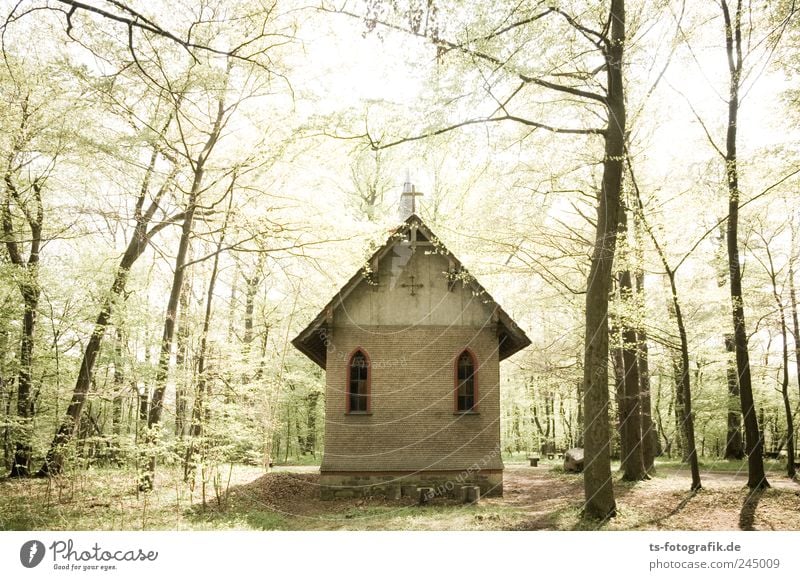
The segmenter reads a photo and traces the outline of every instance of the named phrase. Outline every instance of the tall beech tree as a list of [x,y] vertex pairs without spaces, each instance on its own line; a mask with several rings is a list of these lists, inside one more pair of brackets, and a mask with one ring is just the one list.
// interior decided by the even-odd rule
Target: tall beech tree
[[4,244],[10,261],[16,267],[15,279],[23,304],[22,333],[19,349],[19,370],[17,376],[17,425],[13,439],[13,460],[10,477],[24,477],[29,475],[32,448],[31,443],[34,408],[33,382],[32,373],[36,325],[41,289],[38,272],[45,214],[42,195],[52,164],[48,162],[46,168],[27,178],[25,169],[31,162],[32,158],[38,156],[33,140],[42,137],[42,126],[37,128],[35,119],[41,116],[39,110],[42,106],[28,88],[17,85],[10,105],[17,119],[17,128],[11,139],[11,147],[6,157],[3,172],[4,183],[0,216]]
[[742,277],[738,235],[740,196],[737,151],[739,100],[743,69],[742,0],[737,0],[734,13],[730,11],[727,0],[720,0],[724,21],[725,45],[729,76],[728,117],[727,121],[726,144],[724,153],[725,171],[728,193],[727,245],[733,325],[733,334],[740,396],[745,432],[745,450],[748,457],[748,488],[757,489],[769,487],[763,464],[763,441],[754,402],[742,287]]
[[[772,293],[779,319],[779,329],[782,347],[781,352],[780,388],[786,423],[786,449],[787,453],[786,462],[787,477],[793,478],[797,475],[794,463],[795,454],[794,419],[789,390],[789,361],[788,328],[786,316],[786,307],[778,280],[781,268],[777,268],[771,247],[775,239],[781,233],[779,229],[770,236],[765,235],[763,231],[758,231],[757,234],[763,245],[766,260],[760,258],[757,252],[752,252],[763,268],[769,279]],[[791,263],[791,256],[787,262]]]
[[217,93],[216,108],[209,120],[210,124],[198,147],[193,147],[194,138],[188,138],[190,127],[199,122],[180,109],[187,104],[178,94],[174,98],[176,124],[182,137],[174,153],[189,165],[190,183],[183,209],[184,214],[173,269],[173,278],[166,308],[154,389],[148,414],[146,444],[150,448],[146,466],[140,481],[140,490],[152,490],[156,464],[156,454],[154,448],[158,441],[158,427],[161,420],[173,345],[180,297],[185,275],[185,267],[188,260],[189,246],[193,231],[195,216],[201,201],[201,195],[210,187],[206,177],[209,160],[218,144],[226,123],[235,107],[226,106],[228,80],[231,72],[231,65],[229,60],[224,75],[218,79],[221,84],[213,89]]
[[636,197],[636,210],[639,214],[640,222],[649,236],[658,256],[668,280],[670,295],[670,311],[675,320],[680,341],[680,348],[679,355],[673,359],[673,367],[675,372],[676,390],[676,414],[686,447],[685,454],[690,466],[692,478],[691,487],[692,492],[701,489],[702,485],[699,470],[699,465],[694,432],[694,417],[692,411],[692,400],[690,366],[688,339],[686,327],[676,282],[676,275],[678,268],[685,262],[685,257],[675,266],[671,265],[663,248],[644,213],[644,206],[638,186],[634,175],[630,158],[627,158],[632,182]]
[[208,375],[209,335],[213,312],[214,293],[219,272],[219,265],[229,221],[233,203],[236,177],[234,172],[228,191],[228,200],[227,209],[220,230],[212,260],[212,267],[206,292],[204,313],[196,369],[197,373],[194,405],[192,411],[189,432],[189,439],[184,457],[184,481],[193,480],[196,471],[198,460],[197,454],[201,457],[205,454],[206,442],[204,438],[204,432],[210,420],[210,402],[211,394],[210,381]]
[[646,326],[643,321],[645,305],[644,262],[644,227],[642,223],[642,218],[639,211],[633,211],[634,250],[634,291],[636,299],[637,314],[636,337],[636,362],[639,384],[639,391],[641,411],[641,433],[642,459],[646,473],[652,473],[655,469],[655,459],[658,434],[655,429],[652,414],[651,380],[650,373],[648,338]]
[[794,341],[794,351],[795,365],[798,383],[798,393],[800,396],[800,322],[798,314],[797,297],[795,281],[796,264],[799,256],[797,252],[798,246],[798,236],[797,231],[798,225],[795,221],[794,215],[791,222],[791,249],[788,265],[788,275],[789,293],[792,324],[792,333]]

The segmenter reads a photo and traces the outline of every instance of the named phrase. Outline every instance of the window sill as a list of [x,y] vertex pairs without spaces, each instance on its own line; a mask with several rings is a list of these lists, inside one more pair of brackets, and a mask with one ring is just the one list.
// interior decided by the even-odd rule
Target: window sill
[[349,415],[356,416],[371,416],[373,413],[370,411],[352,411],[344,413],[347,416],[351,416]]
[[476,410],[470,410],[468,411],[454,411],[453,414],[456,415],[480,415],[480,412]]

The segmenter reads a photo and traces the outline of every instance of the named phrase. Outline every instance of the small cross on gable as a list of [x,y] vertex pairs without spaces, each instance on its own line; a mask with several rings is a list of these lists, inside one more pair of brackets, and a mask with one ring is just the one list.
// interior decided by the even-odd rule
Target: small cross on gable
[[410,278],[411,282],[409,283],[402,283],[400,286],[404,288],[410,288],[411,290],[410,295],[415,297],[416,293],[416,289],[424,287],[420,282],[419,284],[415,283],[415,276],[411,274]]

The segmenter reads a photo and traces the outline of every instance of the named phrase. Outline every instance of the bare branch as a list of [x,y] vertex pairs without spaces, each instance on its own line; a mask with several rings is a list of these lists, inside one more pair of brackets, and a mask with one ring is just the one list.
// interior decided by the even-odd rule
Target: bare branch
[[701,126],[706,136],[709,143],[712,147],[723,159],[727,159],[726,154],[717,145],[708,128],[702,118],[696,110],[687,96],[669,83],[667,84],[678,94],[682,97]]
[[[398,31],[412,36],[429,40],[439,51],[439,57],[451,51],[459,52],[501,68],[508,68],[508,62],[479,50],[470,48],[463,43],[458,43],[444,39],[438,36],[432,36],[424,32],[419,32],[388,22],[374,18],[366,18],[370,25],[379,25],[385,28]],[[602,95],[574,87],[552,82],[520,72],[510,71],[522,81],[556,91],[572,95],[603,104],[607,103],[606,98]],[[361,20],[365,20],[365,16],[343,9],[333,9],[322,6],[317,9],[321,11],[338,14]],[[539,18],[532,18],[531,22]]]
[[369,134],[342,136],[323,133],[324,135],[340,139],[361,139],[366,137],[374,150],[385,149],[406,143],[425,139],[450,132],[466,126],[509,121],[559,134],[586,135],[605,135],[605,130],[597,128],[582,129],[578,128],[568,128],[556,127],[512,115],[504,115],[497,117],[488,117],[471,119],[448,126],[443,128],[413,136],[401,138],[385,144],[375,140]]

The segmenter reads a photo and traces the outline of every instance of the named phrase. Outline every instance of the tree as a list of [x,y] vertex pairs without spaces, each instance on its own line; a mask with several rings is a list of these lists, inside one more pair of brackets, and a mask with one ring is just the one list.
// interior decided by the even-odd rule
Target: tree
[[[789,395],[789,352],[786,309],[782,296],[782,291],[779,287],[778,278],[780,272],[773,257],[773,253],[770,246],[782,231],[778,230],[768,238],[763,231],[757,232],[766,255],[766,260],[761,259],[755,254],[769,278],[772,294],[779,317],[779,325],[782,348],[780,388],[786,422],[787,477],[793,478],[797,475],[794,463],[795,451],[793,412]],[[790,256],[786,263],[792,262]]]
[[605,144],[601,188],[598,195],[597,216],[597,228],[586,293],[586,314],[583,397],[585,418],[584,437],[586,464],[584,477],[585,507],[587,515],[602,519],[616,515],[616,503],[614,499],[610,470],[608,420],[608,299],[611,288],[612,269],[616,244],[616,235],[620,223],[622,180],[626,125],[626,111],[623,68],[625,37],[625,5],[623,0],[612,0],[607,23],[610,33],[602,39],[607,78],[605,103],[607,108],[608,122],[605,132]]
[[[232,110],[231,106],[226,106],[227,86],[231,68],[229,63],[221,87],[217,88],[218,94],[216,110],[210,120],[211,124],[198,150],[194,152],[190,141],[182,140],[182,149],[175,152],[190,165],[190,183],[184,207],[180,238],[174,264],[173,280],[167,302],[154,391],[148,414],[146,444],[152,447],[156,444],[158,437],[156,430],[161,419],[178,312],[179,301],[183,285],[191,235],[193,231],[195,217],[201,200],[200,196],[208,186],[205,177],[209,159],[219,141],[220,137]],[[146,491],[152,489],[156,461],[155,452],[151,450],[148,457],[148,464],[139,488]],[[183,101],[182,94],[173,96],[176,121],[182,135],[187,135],[189,131],[182,126],[190,120],[181,117],[187,114],[179,110]]]
[[621,462],[624,481],[638,481],[648,478],[644,460],[644,448],[647,442],[643,436],[642,421],[643,415],[640,378],[641,342],[636,330],[639,314],[637,310],[630,264],[633,252],[628,237],[628,229],[627,206],[620,209],[618,240],[621,268],[616,275],[618,291],[618,310],[616,318],[620,327],[616,337],[615,358],[615,367],[617,378],[617,398],[619,407]]
[[[655,469],[655,460],[658,434],[655,429],[652,414],[651,379],[650,374],[648,336],[645,325],[640,318],[636,331],[636,362],[638,374],[641,411],[641,434],[642,456],[644,467],[647,473],[652,473]],[[634,211],[634,253],[636,266],[634,270],[634,291],[637,298],[637,305],[643,312],[645,303],[644,245],[643,226],[639,211]]]
[[629,161],[629,167],[636,196],[636,204],[642,225],[647,232],[656,250],[669,283],[670,295],[670,311],[675,320],[680,341],[680,348],[679,355],[674,361],[676,388],[676,410],[687,447],[686,454],[691,470],[692,477],[691,490],[696,491],[702,487],[699,471],[699,466],[695,441],[694,424],[694,417],[692,411],[692,400],[690,370],[689,365],[689,350],[687,332],[676,283],[676,272],[685,259],[681,260],[675,268],[671,266],[663,249],[644,214],[644,205]]
[[200,454],[203,455],[205,450],[205,442],[201,440],[210,415],[210,389],[207,374],[208,341],[213,309],[214,292],[219,270],[219,262],[233,202],[236,177],[234,172],[227,194],[228,203],[213,257],[213,263],[206,293],[205,308],[201,333],[199,351],[197,357],[197,376],[195,400],[192,412],[189,433],[190,438],[184,458],[184,481],[193,480],[197,461],[195,456],[196,446],[200,446]]
[[[168,174],[158,187],[154,186],[157,163],[162,157],[158,143],[150,145],[150,157],[142,179],[141,186],[136,198],[133,217],[134,227],[126,248],[118,263],[109,291],[104,298],[95,321],[93,331],[84,349],[79,371],[69,405],[37,475],[42,476],[57,475],[63,470],[66,448],[74,435],[91,385],[96,361],[116,303],[125,291],[131,269],[159,232],[176,223],[180,223],[185,218],[183,211],[167,216],[161,222],[152,223],[160,207],[161,201],[173,185],[173,175]],[[161,136],[167,131],[173,120],[169,115],[161,128]]]
[[763,442],[754,403],[742,288],[742,279],[738,240],[739,206],[740,194],[737,155],[737,146],[739,103],[739,92],[742,80],[743,55],[742,50],[742,0],[737,0],[735,11],[732,17],[726,0],[719,0],[724,19],[725,43],[729,76],[728,118],[726,137],[726,148],[724,154],[725,172],[729,196],[728,204],[727,239],[728,260],[733,323],[733,333],[743,419],[745,428],[745,448],[748,458],[748,487],[755,489],[769,487],[763,464]]
[[[72,84],[58,66],[44,65],[33,57],[21,57],[9,52],[5,59],[0,82],[8,98],[2,117],[6,133],[2,141],[2,186],[0,197],[0,225],[2,233],[2,244],[13,270],[13,279],[22,303],[21,332],[16,383],[16,422],[13,440],[13,458],[10,473],[11,477],[24,477],[30,474],[32,453],[33,425],[40,388],[34,381],[34,367],[40,304],[43,289],[41,279],[41,254],[44,246],[50,241],[61,237],[58,220],[51,220],[51,212],[57,205],[49,205],[45,196],[49,194],[56,200],[60,193],[54,184],[69,149],[76,144],[75,129],[83,115],[83,108]],[[46,79],[59,82],[60,86],[51,85]]]
[[[798,390],[800,393],[800,324],[798,317],[796,290],[794,279],[795,275],[796,261],[798,257],[796,253],[792,251],[789,256],[788,269],[788,278],[790,297],[790,305],[792,321],[792,333],[794,341],[794,354],[798,383]],[[795,217],[793,214],[791,222],[791,248],[797,248],[797,226],[795,222]]]
[[[30,442],[34,409],[32,371],[38,305],[41,292],[38,274],[40,249],[43,240],[44,208],[42,201],[42,191],[45,186],[50,167],[26,183],[22,174],[24,167],[31,163],[30,139],[38,132],[29,125],[37,105],[31,103],[31,93],[18,94],[16,104],[19,108],[19,126],[12,138],[12,146],[7,156],[4,171],[4,192],[1,211],[4,243],[10,260],[18,270],[17,283],[24,307],[19,355],[19,372],[17,378],[17,416],[20,423],[15,436],[11,477],[24,477],[29,475],[32,448]],[[15,224],[15,214],[21,215],[25,231],[19,232]],[[27,244],[27,257],[23,246]]]

